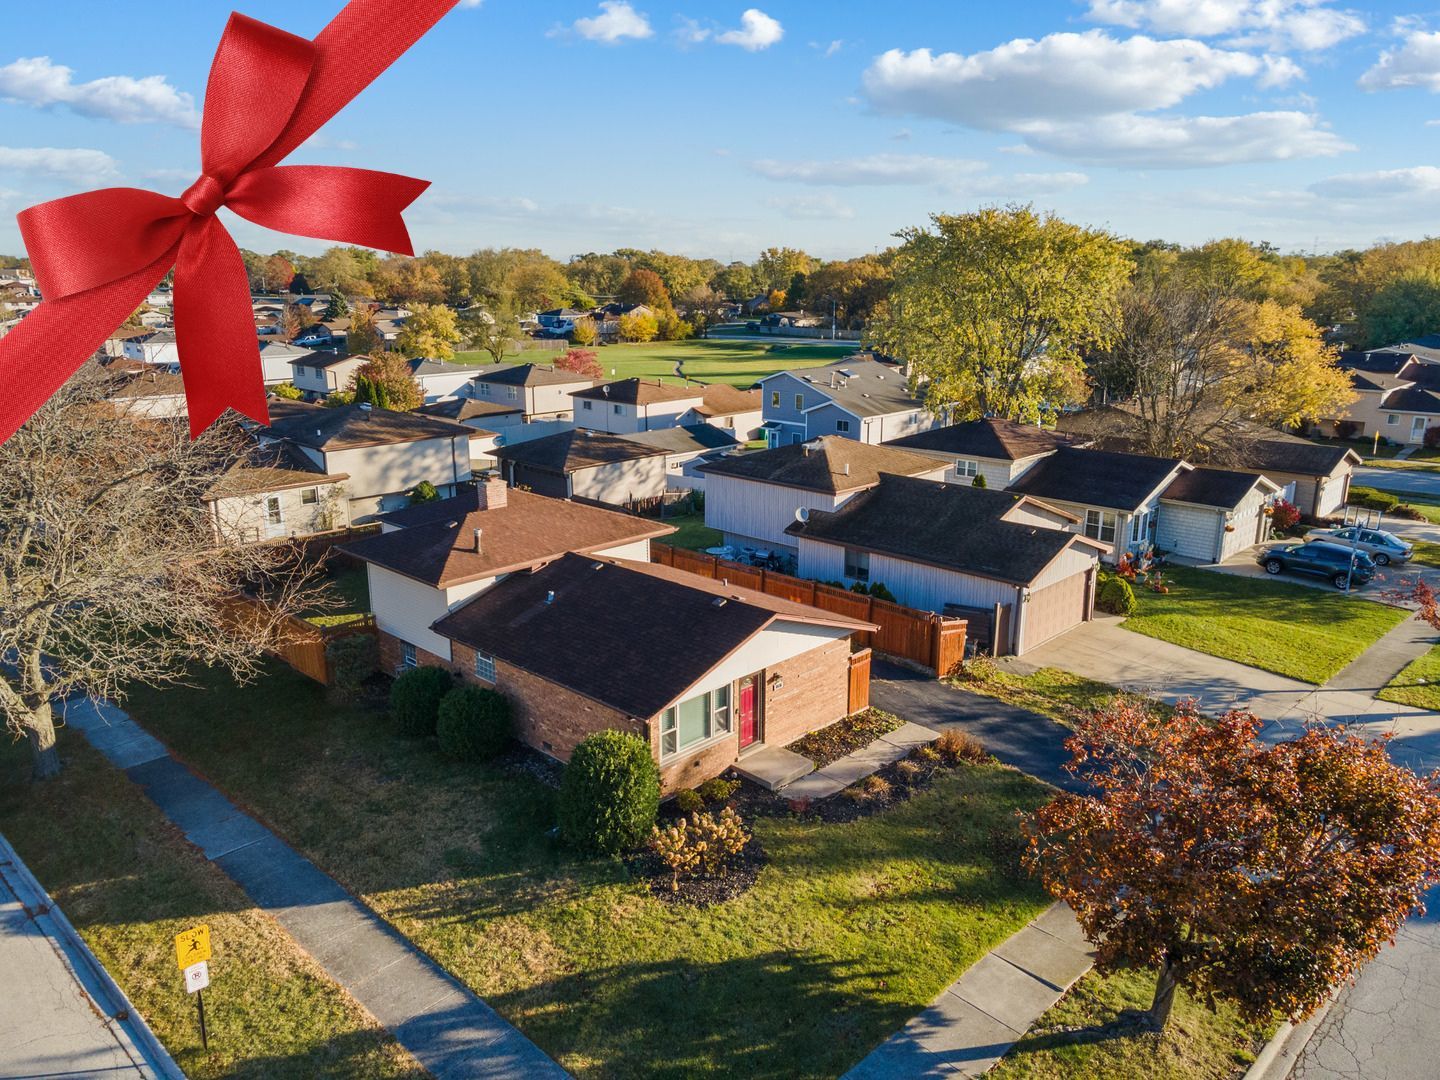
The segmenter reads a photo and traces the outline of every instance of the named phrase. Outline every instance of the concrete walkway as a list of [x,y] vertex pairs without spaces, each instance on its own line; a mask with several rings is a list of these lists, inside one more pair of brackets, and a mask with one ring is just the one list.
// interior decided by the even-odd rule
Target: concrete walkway
[[21,1078],[99,1076],[153,1080],[183,1080],[184,1076],[126,997],[5,839],[0,836],[0,973],[4,973],[4,992],[0,994],[0,1077]]
[[909,754],[916,747],[930,743],[938,737],[939,732],[912,722],[907,722],[897,730],[874,740],[871,744],[799,779],[778,787],[778,793],[790,799],[822,799],[833,795]]
[[560,1078],[569,1075],[478,997],[435,964],[341,886],[180,763],[121,710],[89,699],[74,699],[65,705],[65,723],[79,730],[113,763],[124,770],[205,855],[229,876],[405,1047],[438,1080],[469,1078]]
[[1093,953],[1069,907],[1058,903],[977,962],[937,997],[933,1004],[844,1075],[844,1080],[909,1080],[934,1077],[979,1077],[992,1067],[1065,992],[1092,967]]

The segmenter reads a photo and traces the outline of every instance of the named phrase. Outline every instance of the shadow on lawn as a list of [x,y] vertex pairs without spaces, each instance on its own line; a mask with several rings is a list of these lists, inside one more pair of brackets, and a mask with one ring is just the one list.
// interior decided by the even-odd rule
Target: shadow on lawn
[[489,1002],[543,1047],[572,1048],[571,1068],[595,1076],[796,1078],[839,1076],[927,1003],[878,1003],[863,993],[896,977],[896,969],[867,961],[839,964],[775,950],[755,956],[707,964],[685,961],[639,962],[573,973],[516,992],[491,997]]

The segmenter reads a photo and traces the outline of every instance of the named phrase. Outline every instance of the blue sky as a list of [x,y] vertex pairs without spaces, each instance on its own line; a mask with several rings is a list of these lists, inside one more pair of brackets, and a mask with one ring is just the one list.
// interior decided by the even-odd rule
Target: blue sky
[[[1435,233],[1440,201],[1440,7],[1332,4],[1323,0],[1057,0],[1003,4],[973,0],[891,0],[887,4],[759,0],[760,7],[682,0],[489,0],[460,7],[291,161],[363,166],[425,177],[435,185],[408,216],[418,248],[539,247],[557,257],[625,245],[751,260],[763,246],[789,244],[831,259],[873,250],[929,214],[1018,199],[1130,236],[1196,242],[1226,234],[1321,250]],[[13,213],[37,200],[120,183],[179,193],[198,172],[196,114],[212,52],[231,5],[200,0],[48,0],[7,11],[0,66],[0,253],[20,250]],[[340,0],[252,0],[243,11],[297,33],[313,36],[340,6]],[[325,245],[276,236],[232,218],[235,236],[245,246],[316,251]]]

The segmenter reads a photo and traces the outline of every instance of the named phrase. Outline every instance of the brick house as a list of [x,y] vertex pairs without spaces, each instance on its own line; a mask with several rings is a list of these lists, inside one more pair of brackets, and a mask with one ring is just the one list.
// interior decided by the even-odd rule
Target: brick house
[[782,747],[867,705],[850,699],[852,636],[875,626],[655,564],[568,554],[532,572],[514,574],[434,623],[433,633],[449,642],[450,669],[465,681],[503,691],[514,705],[519,740],[564,762],[583,738],[604,728],[628,731],[647,739],[660,769],[664,793],[696,786],[765,747]]

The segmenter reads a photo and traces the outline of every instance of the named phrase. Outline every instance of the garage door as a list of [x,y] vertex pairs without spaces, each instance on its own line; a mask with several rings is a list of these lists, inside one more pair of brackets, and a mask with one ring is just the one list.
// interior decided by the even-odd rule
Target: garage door
[[1235,531],[1223,533],[1223,559],[1243,551],[1261,540],[1258,534],[1259,526],[1260,504],[1251,498],[1248,506],[1230,522]]
[[1083,572],[1034,592],[1025,607],[1020,653],[1030,650],[1083,622],[1087,598],[1087,574]]

